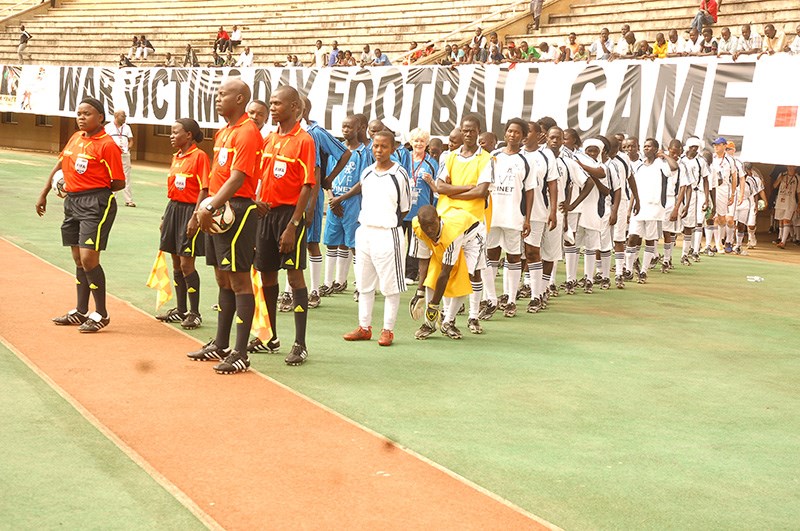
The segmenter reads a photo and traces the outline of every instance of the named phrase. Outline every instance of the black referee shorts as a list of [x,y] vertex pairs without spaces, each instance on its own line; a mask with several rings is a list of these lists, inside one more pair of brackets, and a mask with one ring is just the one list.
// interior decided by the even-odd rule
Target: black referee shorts
[[223,271],[238,272],[249,272],[252,266],[255,252],[255,244],[257,228],[257,215],[255,202],[247,198],[234,197],[229,200],[232,209],[235,215],[234,225],[227,231],[221,234],[206,234],[205,238],[206,264]]
[[86,248],[101,251],[106,249],[111,228],[115,219],[117,207],[113,192],[105,187],[84,192],[68,193],[64,201],[64,220],[61,227],[62,243],[65,246]]
[[192,238],[187,236],[186,231],[187,226],[194,213],[196,207],[195,203],[187,203],[171,200],[166,207],[161,226],[161,233],[159,249],[170,254],[188,257],[204,256],[205,240],[203,235],[198,230]]
[[295,206],[289,205],[283,205],[272,209],[264,217],[259,220],[258,234],[256,246],[256,252],[255,269],[264,272],[294,269],[303,271],[306,267],[307,253],[307,233],[305,223],[305,213],[300,224],[295,230],[296,239],[294,249],[289,253],[281,253],[279,249],[279,239],[289,224],[295,210]]

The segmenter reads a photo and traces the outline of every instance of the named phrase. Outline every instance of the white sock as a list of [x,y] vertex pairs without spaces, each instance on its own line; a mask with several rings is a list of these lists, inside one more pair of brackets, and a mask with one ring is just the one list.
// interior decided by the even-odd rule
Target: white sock
[[541,297],[547,287],[544,280],[543,271],[543,265],[541,261],[537,262],[528,262],[528,268],[530,276],[532,280],[531,300]]
[[594,272],[595,274],[596,258],[596,251],[594,250],[586,249],[584,253],[584,276],[589,280],[593,282]]
[[426,305],[429,303],[433,295],[434,291],[433,289],[426,287],[425,288],[425,297]]
[[672,258],[674,243],[672,242],[666,243],[665,241],[664,246],[664,260],[667,262],[671,262]]
[[336,281],[338,284],[342,284],[347,281],[351,261],[349,249],[343,249],[339,248],[336,269]]
[[508,295],[508,302],[515,302],[517,293],[521,279],[521,272],[522,266],[521,262],[511,263],[507,261],[506,264],[505,273],[509,276],[508,283],[508,290],[505,295]]
[[741,247],[742,244],[744,239],[744,232],[738,232],[737,230],[736,239],[736,247]]
[[601,275],[603,279],[610,279],[611,261],[611,250],[606,251],[601,251],[600,269]]
[[686,256],[690,254],[691,253],[692,235],[693,234],[688,235],[684,234],[683,239],[682,252],[682,256]]
[[642,267],[642,271],[647,272],[652,261],[655,257],[656,250],[655,246],[646,245],[645,247],[644,258]]
[[552,268],[548,285],[555,286],[556,286],[557,274],[558,269],[559,261],[554,261],[553,264]]
[[638,247],[634,246],[626,246],[625,255],[625,269],[628,271],[633,271],[633,265],[635,261],[636,257],[638,253]]
[[458,311],[463,302],[464,298],[463,296],[461,297],[448,298],[447,308],[445,313],[444,322],[455,322]]
[[485,299],[495,305],[497,304],[496,279],[499,262],[494,260],[488,262],[489,267],[481,271],[481,275],[485,292]]
[[507,273],[508,263],[507,256],[505,262],[504,260],[504,265],[502,279],[502,290],[503,294],[507,294],[509,289],[508,284],[509,278]]
[[703,235],[703,227],[695,227],[693,235],[692,246],[693,253],[699,253],[700,249],[701,242]]
[[726,242],[730,245],[734,244],[736,231],[734,226],[727,226],[726,229]]
[[325,280],[324,282],[325,286],[330,287],[334,281],[335,277],[334,276],[338,261],[338,249],[335,247],[328,247],[326,251],[325,260]]
[[615,276],[623,276],[623,270],[625,266],[625,252],[615,251]]
[[359,312],[359,325],[366,330],[371,324],[373,307],[374,307],[375,295],[375,290],[359,294],[358,308]]
[[483,288],[483,282],[479,281],[477,282],[471,282],[473,291],[473,293],[469,295],[469,319],[477,319],[479,315],[480,309],[480,305]]
[[285,282],[284,292],[289,293],[293,292],[289,283],[288,276]]
[[529,270],[525,270],[523,273],[523,284],[526,286],[531,286],[531,276]]
[[713,244],[714,230],[714,226],[704,225],[703,229],[705,236],[706,246],[710,248]]
[[785,225],[781,226],[781,242],[785,244],[787,241],[789,237],[789,227],[788,225]]
[[[384,316],[383,329],[388,330],[393,330],[397,319],[400,303],[400,293],[390,295],[385,295],[384,308]],[[361,296],[359,295],[359,301]]]
[[748,229],[748,242],[751,246],[755,246],[756,244],[756,235],[755,230],[752,230]]
[[572,281],[576,280],[577,275],[578,257],[578,249],[574,246],[567,246],[565,245],[564,249],[565,255],[566,273],[566,277],[567,281]]
[[317,256],[309,255],[310,290],[310,292],[318,292],[320,285],[322,274],[323,260],[321,255]]

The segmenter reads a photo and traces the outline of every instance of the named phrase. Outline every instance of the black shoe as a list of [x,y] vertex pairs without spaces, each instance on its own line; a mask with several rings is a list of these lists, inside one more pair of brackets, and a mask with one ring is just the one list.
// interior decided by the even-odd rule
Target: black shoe
[[213,338],[199,350],[187,354],[188,358],[194,361],[208,361],[217,360],[221,361],[225,359],[229,353],[227,349],[218,348]]
[[328,296],[332,294],[332,288],[326,285],[322,285],[319,289],[319,293],[320,297],[324,297]]
[[527,308],[527,313],[537,313],[542,310],[542,303],[539,298],[535,298],[528,303]]
[[285,364],[292,366],[298,366],[303,364],[307,358],[308,354],[306,347],[296,342],[295,341],[289,354],[285,359]]
[[622,277],[624,281],[630,281],[634,280],[634,274],[633,272],[628,270],[624,270],[623,273]]
[[530,285],[524,285],[523,283],[523,286],[519,288],[518,293],[517,291],[516,298],[517,300],[530,298],[532,289]]
[[609,290],[611,286],[611,282],[609,278],[602,278],[600,282],[600,289],[603,290]]
[[214,366],[214,370],[219,374],[234,374],[240,372],[244,372],[248,370],[250,366],[250,362],[246,353],[242,354],[235,350],[232,350],[222,362]]
[[58,317],[52,318],[53,323],[60,326],[77,325],[81,325],[87,321],[88,317],[86,314],[79,313],[77,309],[73,309],[66,314]]
[[335,282],[334,281],[331,287],[331,293],[333,294],[340,293],[346,290],[347,286],[347,281],[345,281],[341,284]]
[[275,353],[280,349],[280,340],[276,337],[270,339],[267,343],[263,343],[260,339],[256,337],[249,342],[247,348],[248,353],[260,352]]
[[617,290],[618,289],[624,289],[624,280],[623,276],[619,275],[618,274],[615,278],[615,282]]
[[503,310],[505,309],[505,307],[509,300],[509,298],[507,294],[502,294],[498,299],[498,303],[497,305],[498,309]]
[[320,306],[320,296],[317,291],[313,291],[309,294],[308,303],[308,308],[316,308]]
[[181,322],[185,319],[187,314],[183,312],[180,312],[177,308],[173,308],[164,313],[165,314],[156,315],[156,319],[163,322]]
[[457,313],[457,315],[462,315],[465,313],[466,309],[465,305],[463,302]]
[[645,271],[641,271],[638,276],[638,283],[641,284],[646,284],[647,280],[647,272]]
[[94,333],[106,327],[110,322],[110,317],[102,317],[98,312],[92,312],[87,318],[85,322],[81,324],[78,330],[82,333]]
[[493,304],[489,301],[486,301],[486,303],[482,309],[479,314],[479,320],[489,320],[494,314],[498,309],[497,305]]
[[292,295],[287,292],[283,292],[278,299],[278,303],[279,311],[284,313],[292,311],[293,306],[293,302]]
[[[479,320],[474,318],[470,318],[472,319],[468,319],[468,328],[471,333],[476,334],[483,334],[483,329],[481,325]],[[509,303],[506,308],[507,310],[509,305],[515,303]],[[454,327],[454,322],[453,325]]]
[[181,322],[181,326],[183,329],[190,330],[196,329],[200,327],[202,323],[202,319],[200,314],[189,311],[186,315],[184,320]]
[[588,294],[592,294],[593,292],[593,282],[587,278],[586,277],[584,284],[583,289],[584,287],[584,293]]

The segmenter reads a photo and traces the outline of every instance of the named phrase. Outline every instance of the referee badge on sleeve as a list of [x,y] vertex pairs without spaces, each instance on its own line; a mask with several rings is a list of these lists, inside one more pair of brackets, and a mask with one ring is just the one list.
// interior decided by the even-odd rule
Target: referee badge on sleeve
[[228,158],[228,149],[223,147],[224,148],[220,148],[217,159],[220,166],[225,166],[227,162]]
[[286,174],[287,166],[286,162],[278,160],[276,160],[273,167],[273,174],[276,179],[280,179]]
[[78,156],[75,161],[75,169],[78,174],[84,174],[88,167],[88,159]]

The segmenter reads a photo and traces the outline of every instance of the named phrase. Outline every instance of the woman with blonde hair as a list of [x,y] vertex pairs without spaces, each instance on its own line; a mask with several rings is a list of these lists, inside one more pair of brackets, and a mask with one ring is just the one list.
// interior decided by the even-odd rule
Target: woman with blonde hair
[[406,261],[405,277],[408,284],[416,282],[419,276],[418,262],[415,253],[417,243],[411,229],[411,221],[416,215],[420,207],[426,205],[435,205],[435,178],[438,171],[438,163],[426,152],[430,138],[430,132],[416,127],[409,134],[410,143],[412,147],[412,171],[410,175],[411,206],[403,224],[406,235],[408,253]]

